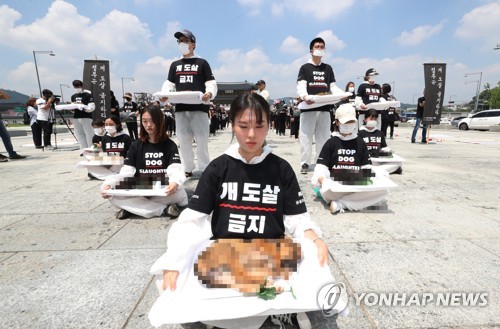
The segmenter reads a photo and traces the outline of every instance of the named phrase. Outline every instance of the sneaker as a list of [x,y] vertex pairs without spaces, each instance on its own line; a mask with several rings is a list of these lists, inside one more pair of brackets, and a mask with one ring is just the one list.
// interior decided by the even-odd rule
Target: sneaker
[[27,156],[23,156],[21,155],[17,154],[14,156],[9,157],[9,159],[14,160],[25,159],[26,157]]
[[291,324],[301,329],[311,329],[312,327],[311,323],[306,313],[302,312],[303,313],[280,314],[272,315],[270,316],[272,323],[280,326],[280,329],[284,329],[286,324]]
[[426,144],[427,144],[427,140],[422,140],[421,143]]
[[94,176],[90,173],[88,173],[88,178],[91,180],[98,180],[98,178]]
[[412,138],[411,143],[415,143],[415,139],[413,139]]
[[402,174],[402,167],[399,167],[396,171],[392,172],[395,174]]
[[330,204],[329,209],[332,214],[334,214],[338,212],[340,213],[344,213],[345,212],[343,204],[337,201],[332,201]]
[[9,158],[1,154],[0,155],[0,162],[8,162],[8,160]]
[[193,173],[191,172],[185,172],[185,177],[188,178],[193,176]]
[[301,172],[302,174],[306,174],[308,172],[309,166],[307,164],[303,164],[301,167]]
[[131,213],[124,209],[122,209],[116,214],[116,218],[120,220],[126,219],[130,217],[131,215]]
[[182,207],[177,204],[173,203],[175,204],[168,205],[165,209],[164,208],[163,215],[172,219],[177,218],[186,207]]

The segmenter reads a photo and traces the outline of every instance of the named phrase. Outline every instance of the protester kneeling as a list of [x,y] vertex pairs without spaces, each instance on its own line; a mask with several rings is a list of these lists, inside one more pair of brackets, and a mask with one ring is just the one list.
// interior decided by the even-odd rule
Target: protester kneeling
[[164,215],[173,218],[178,217],[181,211],[187,204],[188,200],[187,195],[182,185],[186,180],[176,144],[167,135],[164,124],[164,116],[159,106],[155,105],[147,106],[141,115],[139,139],[133,142],[128,152],[122,168],[118,174],[110,176],[102,183],[101,192],[103,197],[109,199],[110,203],[121,209],[117,214],[118,219],[126,219],[132,214],[147,218]]

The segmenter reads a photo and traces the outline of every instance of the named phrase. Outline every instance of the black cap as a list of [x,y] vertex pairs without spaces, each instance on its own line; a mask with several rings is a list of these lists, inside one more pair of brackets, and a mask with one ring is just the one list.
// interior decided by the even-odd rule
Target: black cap
[[324,44],[326,46],[325,40],[320,37],[317,37],[313,39],[310,43],[310,50],[312,50],[315,43],[319,42]]
[[196,38],[191,31],[184,29],[184,30],[176,32],[174,35],[175,38],[180,39],[180,37],[184,36],[189,39],[194,43],[196,43]]
[[257,81],[256,85],[263,84],[265,85],[266,84],[264,80],[260,79],[262,80]]
[[42,91],[42,95],[47,96],[52,96],[53,94],[53,92],[51,90],[47,89],[43,89]]
[[379,75],[378,74],[378,72],[373,68],[371,68],[367,70],[365,76]]
[[83,82],[80,80],[74,80],[72,83],[73,87],[83,87]]

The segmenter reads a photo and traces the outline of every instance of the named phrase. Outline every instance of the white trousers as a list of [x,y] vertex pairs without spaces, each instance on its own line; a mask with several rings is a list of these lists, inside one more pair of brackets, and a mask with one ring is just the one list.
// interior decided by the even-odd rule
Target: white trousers
[[77,118],[73,120],[74,132],[80,146],[80,150],[87,148],[92,146],[92,139],[94,134],[94,130],[92,126],[92,118]]
[[329,112],[313,111],[309,112],[302,112],[300,116],[299,143],[300,141],[301,158],[300,156],[301,165],[306,164],[311,164],[312,147],[313,139],[313,133],[316,144],[316,153],[314,162],[315,164],[322,148],[330,136],[330,132],[331,120]]
[[194,160],[193,141],[193,137],[196,141],[198,169],[203,172],[210,162],[210,160],[208,149],[209,125],[208,117],[207,113],[199,111],[176,112],[176,126],[177,138],[179,139],[180,149],[179,148],[182,163],[186,172],[191,172],[196,168]]
[[321,196],[327,203],[331,203],[331,201],[336,201],[341,203],[346,206],[348,210],[355,211],[361,210],[371,206],[375,205],[383,200],[388,194],[388,190],[375,191],[361,192],[333,192],[330,190],[324,191],[324,192],[320,190]]
[[117,174],[123,166],[124,165],[113,165],[111,166],[87,166],[87,169],[90,174],[96,178],[100,180],[105,180],[108,176]]
[[162,215],[163,211],[168,205],[176,203],[182,206],[188,205],[188,198],[186,192],[183,187],[178,187],[177,191],[174,194],[163,197],[158,196],[152,197],[132,196],[134,197],[114,196],[109,199],[110,203],[117,208],[122,209],[134,214],[145,218],[149,218]]

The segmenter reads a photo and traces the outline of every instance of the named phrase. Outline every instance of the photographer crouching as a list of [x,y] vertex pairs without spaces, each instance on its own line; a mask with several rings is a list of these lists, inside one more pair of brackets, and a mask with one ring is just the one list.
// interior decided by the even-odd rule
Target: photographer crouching
[[[80,145],[80,149],[82,153],[84,149],[92,146],[92,140],[94,133],[94,129],[92,125],[93,118],[92,113],[95,109],[94,99],[90,91],[83,89],[83,82],[80,80],[74,80],[72,84],[75,90],[75,94],[72,95],[71,102],[77,105],[77,108],[74,110],[73,123],[75,135]],[[84,153],[79,154],[82,156]]]

